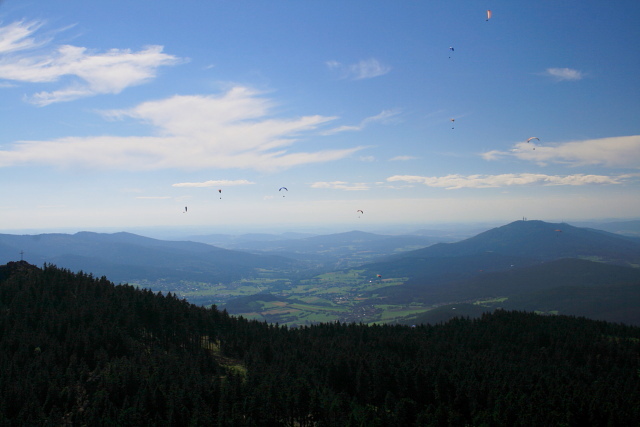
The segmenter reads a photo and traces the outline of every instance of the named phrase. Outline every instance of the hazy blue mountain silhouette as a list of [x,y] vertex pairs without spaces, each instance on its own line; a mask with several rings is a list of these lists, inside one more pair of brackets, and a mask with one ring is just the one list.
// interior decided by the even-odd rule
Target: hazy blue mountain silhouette
[[435,243],[454,240],[446,237],[436,237],[412,235],[384,235],[360,231],[356,231],[310,236],[299,235],[294,238],[278,238],[274,235],[243,235],[232,239],[228,235],[226,240],[221,235],[206,237],[208,236],[195,237],[196,240],[203,241],[225,240],[225,247],[244,250],[278,252],[289,252],[311,254],[326,252],[337,256],[355,251],[370,251],[381,255],[390,254],[407,247],[419,248],[426,247]]
[[196,241],[211,242],[220,242],[222,247],[256,253],[277,255],[304,261],[312,262],[330,269],[357,265],[390,255],[426,247],[439,242],[456,241],[453,237],[439,236],[401,235],[384,235],[360,231],[350,231],[348,232],[308,236],[292,233],[278,235],[250,234],[238,236],[220,235],[198,236],[193,237]]
[[221,234],[193,235],[188,237],[187,240],[191,241],[204,243],[228,249],[256,249],[252,246],[256,244],[260,245],[267,244],[267,242],[275,242],[298,239],[315,236],[317,234],[290,232],[278,233],[280,234],[264,233],[249,233],[236,235],[228,234]]
[[200,280],[210,282],[234,280],[243,276],[247,270],[257,268],[288,269],[298,265],[296,261],[277,256],[259,255],[224,249],[201,243],[182,241],[164,241],[122,232],[111,234],[87,232],[81,232],[76,234],[0,235],[0,262],[6,262],[18,259],[20,251],[24,252],[24,259],[34,264],[49,263],[75,271],[80,270],[99,276],[106,275],[116,281],[139,279],[157,280],[163,278],[175,280]]
[[394,259],[409,258],[453,257],[475,255],[486,252],[492,252],[498,254],[543,260],[549,260],[563,258],[598,257],[609,262],[618,262],[622,263],[640,260],[640,243],[633,239],[611,233],[584,228],[575,227],[564,223],[549,223],[541,221],[516,221],[509,224],[483,232],[473,237],[454,243],[443,243],[398,255]]
[[626,221],[593,222],[581,223],[579,226],[610,232],[618,235],[630,237],[636,239],[636,241],[640,241],[640,220],[628,220]]

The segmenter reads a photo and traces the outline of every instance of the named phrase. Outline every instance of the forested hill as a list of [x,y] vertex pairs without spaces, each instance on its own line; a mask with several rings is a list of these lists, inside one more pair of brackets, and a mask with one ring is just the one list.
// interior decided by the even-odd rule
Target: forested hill
[[370,326],[335,323],[292,329],[232,317],[214,308],[197,307],[170,295],[163,295],[79,273],[48,266],[41,269],[22,261],[0,266],[0,425],[286,425],[290,426],[343,425],[389,426],[470,425],[640,425],[640,328],[564,316],[541,316],[529,313],[498,311],[475,320],[458,319],[432,326]]
[[395,259],[472,256],[484,253],[488,253],[542,260],[550,260],[564,258],[594,257],[604,261],[622,263],[637,263],[640,258],[640,240],[601,231],[577,227],[564,223],[551,223],[540,221],[516,221],[506,225],[489,230],[462,241],[453,243],[442,243],[395,256]]

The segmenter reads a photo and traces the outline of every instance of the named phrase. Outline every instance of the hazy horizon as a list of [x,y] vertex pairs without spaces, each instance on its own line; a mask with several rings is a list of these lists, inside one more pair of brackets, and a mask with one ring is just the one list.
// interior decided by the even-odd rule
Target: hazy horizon
[[[456,234],[460,236],[469,237],[487,230],[505,225],[524,218],[515,218],[505,221],[451,222],[440,222],[397,224],[377,224],[355,223],[335,224],[330,226],[323,224],[281,224],[259,225],[225,226],[195,226],[181,227],[173,226],[107,227],[79,227],[7,229],[0,228],[0,234],[23,235],[54,234],[73,234],[81,232],[89,232],[110,234],[122,232],[126,232],[152,238],[170,240],[217,234],[226,235],[271,234],[271,235],[296,234],[327,235],[355,231],[359,231],[384,235],[395,235],[414,234],[420,232],[431,232],[435,235],[442,233]],[[578,227],[588,227],[623,222],[640,221],[640,217],[634,218],[600,218],[580,220],[525,218],[530,221],[537,220],[552,223],[564,223]]]

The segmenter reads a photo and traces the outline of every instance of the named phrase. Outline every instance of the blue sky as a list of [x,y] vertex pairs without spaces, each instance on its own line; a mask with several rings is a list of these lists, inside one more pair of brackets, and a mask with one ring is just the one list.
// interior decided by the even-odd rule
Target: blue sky
[[553,221],[640,217],[640,3],[634,0],[609,3],[598,1],[303,1],[154,1],[6,0],[0,3],[0,230],[84,230],[157,226],[184,227],[294,227],[311,224],[326,227],[484,221],[507,222],[525,217]]

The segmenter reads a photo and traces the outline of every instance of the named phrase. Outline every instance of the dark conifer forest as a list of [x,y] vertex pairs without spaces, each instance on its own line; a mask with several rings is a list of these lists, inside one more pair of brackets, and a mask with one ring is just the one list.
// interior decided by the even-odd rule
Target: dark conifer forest
[[119,284],[81,272],[75,273],[49,265],[39,268],[24,262],[16,262],[0,267],[0,425],[58,425],[241,426],[513,426],[521,425],[612,426],[640,425],[640,328],[567,316],[542,316],[525,312],[496,311],[473,320],[457,318],[442,324],[408,326],[329,323],[293,329],[230,316],[223,310],[195,306],[171,294],[166,295]]

